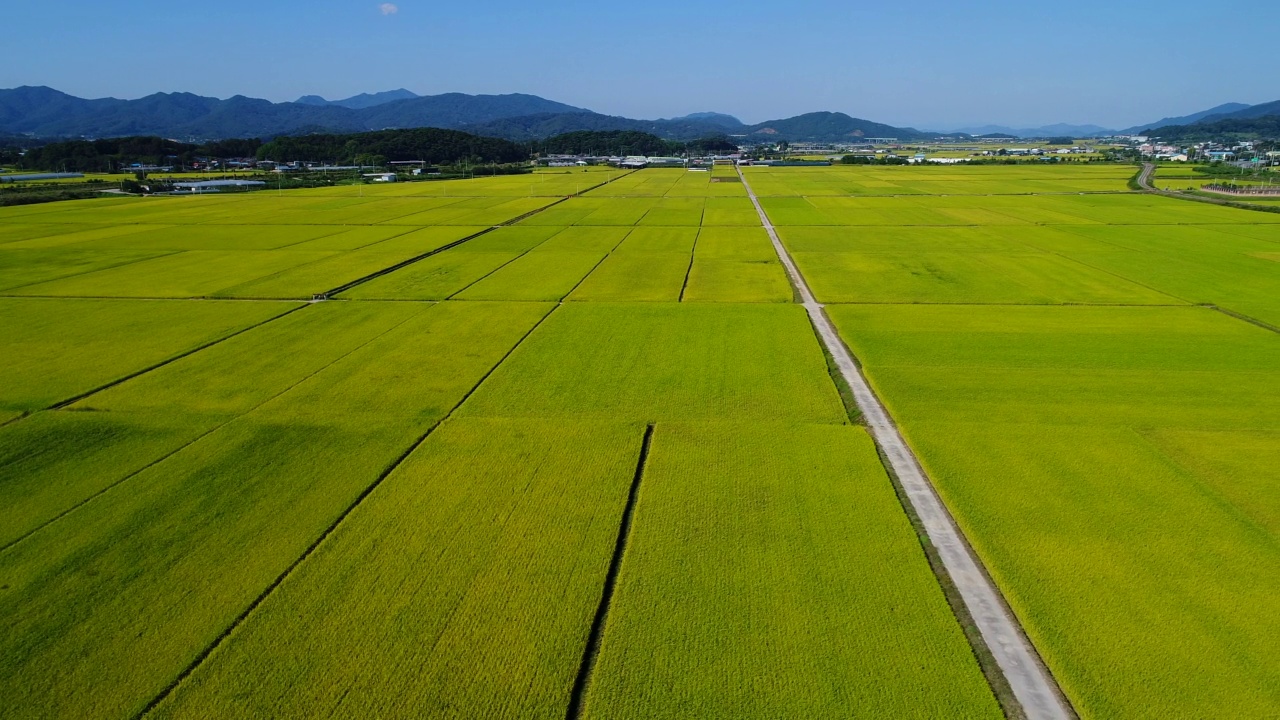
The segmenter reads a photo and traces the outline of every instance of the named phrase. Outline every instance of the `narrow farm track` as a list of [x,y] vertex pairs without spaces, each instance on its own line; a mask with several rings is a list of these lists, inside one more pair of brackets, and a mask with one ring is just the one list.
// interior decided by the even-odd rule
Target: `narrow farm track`
[[767,233],[822,341],[854,395],[857,405],[905,492],[950,577],[1026,717],[1030,720],[1068,720],[1074,716],[1056,683],[1042,663],[994,584],[989,578],[935,491],[920,464],[858,368],[854,359],[807,285],[806,281],[781,241],[744,174],[738,169],[739,177]]

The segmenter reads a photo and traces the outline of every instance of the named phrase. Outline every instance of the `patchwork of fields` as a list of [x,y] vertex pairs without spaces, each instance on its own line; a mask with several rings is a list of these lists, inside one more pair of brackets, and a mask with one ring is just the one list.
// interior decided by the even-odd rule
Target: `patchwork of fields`
[[[577,172],[221,196],[83,201],[0,209],[0,346],[8,360],[0,370],[0,566],[0,717],[832,717],[1002,717],[1002,707],[865,430],[851,420],[813,329],[736,174],[714,171]],[[1131,167],[1084,165],[953,168],[748,168],[746,175],[787,246],[1074,707],[1082,717],[1265,716],[1279,712],[1280,578],[1280,401],[1280,217],[1123,192]]]
[[[678,170],[533,177],[546,194],[523,197],[513,178],[355,189],[123,202],[112,200],[17,209],[0,215],[0,250],[7,273],[0,308],[23,332],[2,342],[23,361],[9,367],[0,437],[0,492],[12,510],[0,536],[0,602],[10,623],[0,645],[5,717],[33,713],[184,717],[315,716],[545,717],[696,714],[775,717],[780,713],[930,715],[951,707],[965,717],[998,717],[1001,713],[864,430],[850,423],[822,351],[740,183]],[[661,642],[666,659],[642,673],[625,671],[654,619],[688,611]],[[778,687],[771,704],[742,705],[742,688]],[[712,651],[737,642],[747,665]],[[727,602],[755,634],[723,620]],[[585,179],[602,186],[566,199]]]

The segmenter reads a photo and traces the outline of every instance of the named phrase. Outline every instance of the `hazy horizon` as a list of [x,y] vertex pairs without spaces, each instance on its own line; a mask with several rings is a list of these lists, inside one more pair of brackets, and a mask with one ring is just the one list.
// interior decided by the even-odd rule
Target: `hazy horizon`
[[[43,33],[17,33],[4,48],[12,56],[41,58],[41,62],[0,65],[0,88],[43,84],[80,97],[136,98],[159,92],[187,92],[224,98],[239,94],[284,103],[308,94],[333,99],[403,87],[421,95],[527,93],[611,115],[650,119],[710,111],[733,114],[748,124],[826,109],[892,125],[944,131],[983,125],[1034,127],[1062,123],[1120,129],[1231,102],[1254,104],[1280,99],[1280,83],[1256,86],[1256,78],[1273,78],[1280,62],[1248,43],[1214,40],[1213,52],[1179,52],[1197,37],[1179,9],[1193,7],[1186,0],[1158,3],[1143,0],[1120,7],[1094,0],[1078,3],[1069,10],[1032,7],[1004,0],[969,10],[935,0],[921,0],[910,19],[882,9],[857,9],[825,0],[790,5],[785,16],[750,2],[728,11],[700,1],[650,3],[638,19],[633,10],[568,1],[550,9],[500,0],[485,7],[429,5],[418,0],[383,3],[366,0],[285,0],[268,5],[230,0],[213,7],[180,6],[153,0],[112,7],[75,0],[57,5],[25,3],[6,11],[13,27],[59,27],[54,43]],[[1220,15],[1249,18],[1250,27],[1280,26],[1280,4],[1238,0],[1218,9]]]

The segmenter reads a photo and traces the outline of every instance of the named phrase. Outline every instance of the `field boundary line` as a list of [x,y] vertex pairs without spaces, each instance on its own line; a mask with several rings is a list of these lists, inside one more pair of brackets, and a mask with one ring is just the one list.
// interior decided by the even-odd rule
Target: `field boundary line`
[[851,388],[863,418],[878,446],[901,483],[905,493],[981,635],[1026,717],[1030,720],[1069,720],[1076,717],[1067,700],[1042,661],[945,506],[919,462],[867,381],[831,321],[815,298],[776,232],[757,197],[739,167],[738,172],[746,190],[819,335]]
[[488,379],[561,305],[555,305],[526,331],[483,375],[442,417],[433,423],[381,471],[376,478],[357,495],[302,553],[285,568],[245,609],[164,688],[133,716],[136,720],[147,716],[166,699],[189,677],[202,665],[205,660],[223,644],[276,589],[334,533],[344,520],[348,517],[410,456],[476,392]]
[[551,239],[553,235],[518,253],[513,257],[468,283],[461,288],[442,299],[445,300],[454,300],[456,296],[462,293],[520,259],[531,253],[538,247]]
[[[333,289],[317,295],[319,299],[327,299],[377,278],[386,275],[463,244],[500,228],[510,226],[558,205],[611,182],[613,180],[606,180],[567,196],[561,197],[545,205],[452,242],[357,279]],[[435,226],[422,226],[422,228]]]
[[59,410],[97,393],[111,388],[132,379],[177,361],[242,334],[258,328],[279,319],[308,307],[306,302],[296,301],[290,301],[298,305],[273,316],[220,337],[109,382],[70,398],[57,402],[43,410]]
[[112,296],[78,295],[17,295],[0,293],[0,299],[13,300],[17,299],[28,300],[94,300],[98,301],[197,302],[270,303],[308,303],[306,299],[296,297],[239,297],[217,296],[124,296],[120,295]]
[[[178,255],[186,251],[178,250],[165,252],[159,254],[141,258],[137,258],[106,266],[68,274],[62,276],[5,287],[0,292],[7,293],[24,288],[89,275],[94,273],[123,268],[128,266]],[[12,295],[12,297],[25,297],[22,295]]]
[[[342,226],[334,225],[313,225],[304,227],[319,227],[342,228],[316,237],[298,241],[272,248],[267,248],[268,251],[276,251],[294,247],[313,241],[331,237],[347,232],[353,227],[362,227],[343,224]],[[262,225],[258,226],[248,226],[251,227],[283,227],[281,226],[273,226]],[[206,224],[198,224],[202,227],[213,227]],[[361,248],[353,248],[353,250]]]
[[[400,226],[387,224],[417,214],[450,207],[472,199],[487,198],[492,196],[455,196],[442,196],[418,195],[416,196],[403,196],[407,199],[416,199],[439,198],[455,200],[427,210],[416,209],[402,215],[398,215],[367,225],[371,227],[385,226],[406,227],[415,230],[430,227],[444,226],[446,224],[417,226],[413,225]],[[392,199],[398,196],[386,196],[386,199]]]
[[[1191,301],[1168,292],[1125,276],[1117,272],[1100,267],[1094,265],[1056,250],[1047,250],[1034,245],[1029,241],[1020,239],[1015,241],[1048,255],[1054,256],[1108,275],[1123,281],[1190,305],[1196,304]],[[1133,252],[1133,249],[1105,239],[1099,239],[1080,234],[1072,230],[1072,226],[1058,226],[1062,232],[1091,241],[1098,242],[1128,252]],[[1103,224],[1107,227],[1127,227],[1123,225]],[[1117,304],[1121,306],[1138,306],[1130,304]]]
[[1280,327],[1275,326],[1268,323],[1221,306],[1211,303],[1207,303],[1199,306],[1211,309],[1228,316],[1259,327],[1266,330],[1276,333],[1280,333]]
[[[316,294],[318,298],[328,300],[333,296],[349,290],[375,279],[389,274],[463,244],[469,241],[487,234],[507,224],[492,226],[392,265],[322,293]],[[549,207],[564,201],[560,200],[546,207]],[[509,222],[515,222],[526,216],[522,216]]]
[[566,710],[566,720],[577,720],[582,717],[586,693],[599,656],[604,630],[630,534],[640,487],[650,451],[655,427],[655,423],[649,423],[644,432],[639,456],[615,542],[614,550],[601,592],[601,597],[594,616],[577,675],[571,691],[569,704]]
[[605,263],[630,236],[638,226],[632,226],[632,228],[581,278],[575,283],[573,287],[556,301],[561,304],[567,302],[571,302],[570,297],[575,292],[597,271],[599,267]]
[[[404,226],[406,230],[384,239],[362,246],[348,250],[331,251],[329,255],[297,265],[281,269],[228,287],[222,290],[232,290],[243,285],[254,284],[284,275],[288,273],[310,267],[329,260],[372,247],[378,244],[404,236],[426,227],[448,227],[446,226],[426,226],[422,228],[410,226]],[[313,241],[335,236],[347,231],[343,230],[335,233],[269,250],[276,251]],[[399,226],[386,226],[369,225],[353,227],[401,227]],[[260,299],[261,295],[257,298],[248,299]]]
[[411,315],[304,376],[253,406],[216,424],[170,451],[112,482],[19,537],[0,547],[0,554],[67,516],[92,501],[141,474],[152,467],[158,465],[210,435],[232,423],[251,414],[268,403],[286,394],[308,380],[413,319],[417,315]]
[[684,299],[691,274],[692,268],[695,262],[697,245],[701,236],[702,226],[700,225],[697,232],[691,252],[689,263],[679,296],[677,302],[684,302]]

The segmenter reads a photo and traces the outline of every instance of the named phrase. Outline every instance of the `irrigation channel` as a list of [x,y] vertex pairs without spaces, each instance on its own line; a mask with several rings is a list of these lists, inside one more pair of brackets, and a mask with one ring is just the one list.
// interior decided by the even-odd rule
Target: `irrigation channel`
[[918,460],[859,370],[857,365],[780,239],[740,167],[738,175],[770,239],[823,343],[853,393],[857,405],[891,467],[980,633],[1028,720],[1068,720],[1074,717],[1056,683],[1040,661],[1018,623],[968,545],[925,474]]

